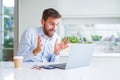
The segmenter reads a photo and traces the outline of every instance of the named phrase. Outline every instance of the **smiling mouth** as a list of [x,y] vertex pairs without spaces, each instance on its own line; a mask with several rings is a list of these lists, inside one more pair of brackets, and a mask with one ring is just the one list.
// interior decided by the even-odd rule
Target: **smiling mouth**
[[49,30],[49,36],[53,36],[53,35],[55,31],[53,30]]
[[56,31],[53,30],[49,30],[50,33],[54,33]]
[[54,33],[54,31],[50,31],[50,34],[53,35]]

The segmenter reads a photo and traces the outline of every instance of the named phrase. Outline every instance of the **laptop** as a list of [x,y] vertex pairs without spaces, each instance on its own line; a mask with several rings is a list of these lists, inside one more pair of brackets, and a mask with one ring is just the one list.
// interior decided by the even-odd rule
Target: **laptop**
[[90,64],[92,57],[92,56],[94,49],[94,44],[75,44],[73,45],[72,45],[69,53],[69,57],[68,58],[67,63],[54,64],[50,65],[44,66],[44,68],[51,69],[55,68],[64,69],[70,69],[79,67],[88,66]]

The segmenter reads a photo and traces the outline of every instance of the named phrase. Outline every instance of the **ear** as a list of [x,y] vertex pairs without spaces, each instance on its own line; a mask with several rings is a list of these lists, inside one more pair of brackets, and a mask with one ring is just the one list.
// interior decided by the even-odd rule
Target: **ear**
[[41,19],[41,23],[43,27],[44,26],[44,22],[45,23],[43,19]]

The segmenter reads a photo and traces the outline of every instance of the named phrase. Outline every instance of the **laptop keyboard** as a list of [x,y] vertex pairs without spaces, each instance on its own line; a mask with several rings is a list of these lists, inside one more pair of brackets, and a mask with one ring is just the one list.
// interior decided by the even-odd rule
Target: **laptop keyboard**
[[58,64],[48,65],[51,66],[55,68],[65,69],[66,65],[66,63],[59,63],[61,64]]

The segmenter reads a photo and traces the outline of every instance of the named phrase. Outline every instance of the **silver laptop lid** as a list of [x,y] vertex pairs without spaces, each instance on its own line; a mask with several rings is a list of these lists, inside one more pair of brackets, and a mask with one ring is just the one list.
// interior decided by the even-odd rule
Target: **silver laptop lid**
[[86,66],[90,64],[92,58],[92,54],[94,50],[94,46],[96,45],[92,44],[73,44],[71,47],[68,59],[66,66],[65,70],[66,69],[68,69],[78,67]]

